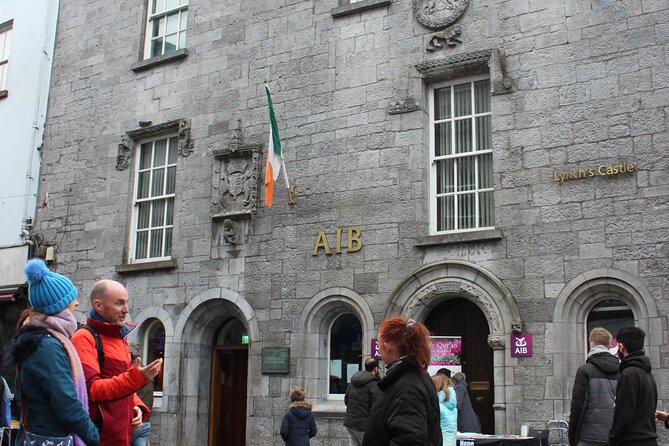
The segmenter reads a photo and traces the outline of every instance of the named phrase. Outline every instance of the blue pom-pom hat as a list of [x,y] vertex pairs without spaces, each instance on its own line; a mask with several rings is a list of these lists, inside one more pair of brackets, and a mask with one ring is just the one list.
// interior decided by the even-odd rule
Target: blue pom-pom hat
[[29,302],[34,309],[45,314],[53,314],[58,313],[66,308],[77,296],[78,292],[71,280],[64,276],[49,270],[43,260],[39,259],[32,259],[25,265],[24,270],[26,276],[29,284]]

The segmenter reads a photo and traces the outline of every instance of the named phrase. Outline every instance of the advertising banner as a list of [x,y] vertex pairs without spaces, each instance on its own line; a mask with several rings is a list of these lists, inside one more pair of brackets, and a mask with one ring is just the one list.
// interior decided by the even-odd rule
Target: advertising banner
[[458,336],[430,336],[431,348],[431,359],[428,371],[430,375],[434,375],[439,369],[446,368],[450,370],[452,374],[456,373],[461,371],[461,362],[462,338]]

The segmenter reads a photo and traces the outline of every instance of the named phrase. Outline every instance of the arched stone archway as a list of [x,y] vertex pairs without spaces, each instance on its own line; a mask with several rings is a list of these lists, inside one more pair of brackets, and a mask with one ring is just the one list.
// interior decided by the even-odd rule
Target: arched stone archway
[[479,307],[488,321],[490,332],[488,343],[493,350],[493,361],[495,385],[494,390],[495,432],[502,433],[515,431],[515,416],[512,408],[507,408],[508,392],[506,381],[506,341],[514,328],[521,329],[522,323],[516,302],[508,288],[491,272],[477,265],[462,261],[443,261],[426,265],[415,272],[401,283],[393,292],[383,315],[384,319],[399,314],[423,321],[436,306],[448,299],[456,297],[468,299]]
[[201,443],[201,438],[208,438],[211,359],[212,345],[217,328],[226,321],[235,318],[239,319],[245,327],[249,336],[249,371],[247,387],[247,400],[253,398],[256,387],[249,384],[256,378],[251,371],[259,369],[261,350],[258,322],[253,308],[240,294],[225,288],[208,289],[191,300],[182,312],[175,326],[170,351],[180,352],[173,365],[176,379],[172,379],[164,389],[169,398],[170,408],[175,407],[174,413],[178,426],[176,434],[178,444],[193,445]]

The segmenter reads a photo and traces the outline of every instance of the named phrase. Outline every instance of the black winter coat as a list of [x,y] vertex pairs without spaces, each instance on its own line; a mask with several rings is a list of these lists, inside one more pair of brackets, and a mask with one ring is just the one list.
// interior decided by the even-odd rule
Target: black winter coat
[[620,375],[617,383],[616,402],[612,427],[609,437],[609,446],[635,445],[636,446],[657,445],[655,413],[657,402],[657,390],[656,383],[651,373],[650,359],[644,355],[643,349],[627,355],[622,361],[620,367]]
[[587,359],[585,364],[580,367],[576,373],[572,394],[568,436],[570,444],[576,445],[578,440],[595,443],[607,444],[609,432],[612,424],[619,367],[619,359],[607,352],[593,354]]
[[480,419],[473,409],[471,401],[468,392],[468,382],[464,379],[459,380],[461,381],[454,382],[454,389],[456,393],[457,403],[457,412],[458,418],[457,423],[459,432],[482,433]]
[[310,442],[309,439],[313,437],[317,434],[317,428],[314,415],[311,411],[311,404],[306,402],[294,402],[289,405],[289,409],[285,414],[280,427],[280,434],[282,438],[287,446],[309,446]]
[[351,379],[351,383],[348,385],[345,397],[346,411],[344,426],[351,429],[364,432],[366,429],[371,408],[376,400],[381,395],[381,391],[378,386],[379,378],[370,372],[366,371],[358,371]]
[[406,361],[402,361],[388,370],[387,374],[378,384],[382,393],[372,408],[363,441],[363,446],[417,446],[442,446],[442,436],[439,421],[439,406],[436,389],[430,377],[424,372],[419,372],[414,365]]

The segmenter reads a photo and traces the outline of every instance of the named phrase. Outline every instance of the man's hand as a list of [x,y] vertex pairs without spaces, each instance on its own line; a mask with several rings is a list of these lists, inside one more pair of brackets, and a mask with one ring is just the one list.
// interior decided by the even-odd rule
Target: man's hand
[[660,411],[656,411],[655,413],[655,417],[657,421],[665,422],[669,421],[669,414],[666,412]]
[[155,360],[151,363],[144,367],[141,367],[141,358],[137,357],[134,363],[147,382],[153,380],[160,370],[162,365],[163,359],[160,358]]
[[142,418],[143,416],[142,411],[139,406],[134,406],[134,413],[135,415],[131,422],[131,427],[134,429],[138,428],[142,423]]

